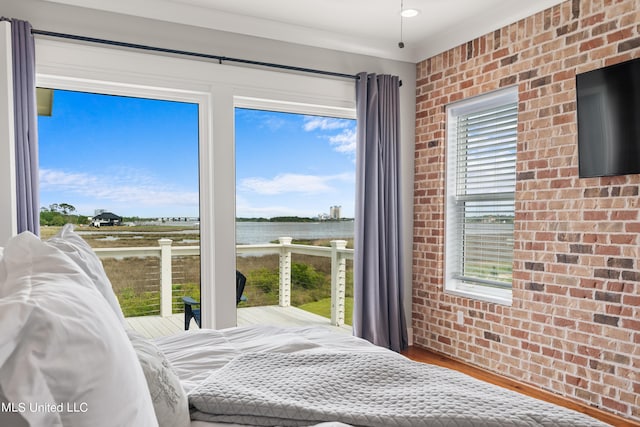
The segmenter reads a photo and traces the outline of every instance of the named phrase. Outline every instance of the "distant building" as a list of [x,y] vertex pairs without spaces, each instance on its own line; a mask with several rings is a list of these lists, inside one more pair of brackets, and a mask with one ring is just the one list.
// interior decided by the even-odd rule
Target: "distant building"
[[336,206],[338,205],[334,206],[331,206],[329,215],[330,219],[335,220],[340,220],[341,216],[341,206]]
[[90,219],[91,225],[95,227],[120,225],[122,222],[122,217],[106,211],[103,211],[98,214]]

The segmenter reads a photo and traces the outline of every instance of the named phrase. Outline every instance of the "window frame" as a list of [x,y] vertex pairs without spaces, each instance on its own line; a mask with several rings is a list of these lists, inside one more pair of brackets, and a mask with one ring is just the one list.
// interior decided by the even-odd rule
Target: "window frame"
[[228,250],[235,247],[235,204],[227,201],[235,199],[234,105],[243,99],[272,100],[285,104],[289,103],[312,110],[324,111],[321,106],[331,109],[356,109],[353,82],[244,67],[224,66],[209,62],[64,41],[36,39],[36,86],[44,87],[171,100],[197,103],[199,110],[199,164],[201,260],[201,279],[202,327],[217,329],[236,326],[235,285],[235,250]]
[[[445,274],[444,278],[445,292],[451,294],[504,305],[512,305],[512,287],[495,287],[485,284],[463,281],[459,276],[459,265],[462,231],[459,226],[460,222],[460,217],[457,200],[457,155],[459,141],[457,137],[456,127],[458,123],[458,118],[477,112],[519,102],[517,87],[510,87],[490,93],[471,98],[447,105],[447,142],[445,199]],[[513,201],[515,215],[515,181],[514,183]],[[504,198],[504,194],[499,192],[500,198]],[[514,169],[517,162],[514,158]],[[517,137],[517,124],[516,126],[516,139]]]

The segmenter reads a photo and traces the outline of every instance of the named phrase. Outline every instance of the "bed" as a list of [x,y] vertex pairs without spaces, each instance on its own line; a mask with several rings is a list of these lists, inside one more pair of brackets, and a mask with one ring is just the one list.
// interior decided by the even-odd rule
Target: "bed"
[[57,236],[44,242],[29,232],[13,237],[0,252],[0,426],[152,426],[173,427],[294,426],[340,427],[349,426],[601,426],[606,425],[588,416],[491,385],[445,368],[419,363],[355,337],[315,327],[286,328],[263,325],[215,330],[198,330],[150,340],[127,328],[120,307],[98,258],[71,226],[65,226]]

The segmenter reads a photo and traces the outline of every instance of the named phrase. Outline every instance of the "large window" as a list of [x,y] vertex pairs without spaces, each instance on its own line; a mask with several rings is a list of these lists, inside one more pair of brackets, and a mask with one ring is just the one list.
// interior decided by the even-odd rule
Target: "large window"
[[334,115],[336,111],[354,110],[353,81],[262,70],[247,67],[221,66],[217,63],[156,55],[141,54],[137,52],[76,43],[67,43],[42,38],[37,40],[37,82],[38,86],[192,103],[198,105],[198,151],[200,234],[201,265],[201,281],[202,325],[211,329],[236,326],[235,282],[235,251],[229,249],[235,247],[235,191],[234,106],[250,108],[262,107],[268,99],[270,105],[295,104],[306,114]]
[[447,204],[446,287],[448,291],[500,303],[510,303],[511,297],[515,193],[517,125],[517,92],[514,88],[450,105],[448,109]]
[[[40,213],[41,236],[46,239],[57,233],[65,223],[74,223],[76,230],[101,258],[125,317],[178,313],[183,310],[182,296],[200,297],[200,260],[197,247],[200,242],[199,222],[198,105],[194,103],[66,90],[38,88],[39,117],[38,122],[39,141]],[[165,254],[170,249],[171,269],[161,263],[160,239],[170,239],[170,244],[165,246]],[[160,285],[168,280],[171,286],[164,289]]]
[[[236,233],[237,251],[236,268],[248,278],[244,292],[248,300],[239,307],[280,305],[288,308],[275,310],[267,306],[273,322],[279,322],[297,312],[295,322],[307,323],[326,322],[338,314],[335,307],[343,307],[344,322],[336,317],[336,323],[350,325],[352,317],[353,288],[352,261],[354,231],[356,122],[351,111],[345,111],[337,117],[299,113],[295,105],[290,105],[290,111],[284,111],[236,107],[235,112],[236,199]],[[344,240],[351,256],[344,259],[333,258],[327,250],[333,240]],[[246,321],[258,311],[239,310],[238,315],[239,324]],[[293,245],[279,246],[282,238],[291,238]],[[332,273],[342,270],[337,279]],[[286,250],[290,256],[283,256]]]

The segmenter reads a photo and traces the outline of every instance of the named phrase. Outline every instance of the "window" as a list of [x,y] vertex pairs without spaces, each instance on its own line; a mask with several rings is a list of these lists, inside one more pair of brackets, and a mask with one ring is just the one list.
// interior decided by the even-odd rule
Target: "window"
[[[125,317],[132,317],[176,313],[184,309],[179,297],[188,295],[200,299],[200,259],[194,248],[200,244],[199,219],[198,104],[151,98],[115,95],[92,92],[38,88],[39,117],[38,122],[39,143],[40,211],[41,237],[46,238],[54,235],[64,223],[74,223],[78,232],[99,254]],[[172,269],[161,264],[159,241],[169,237]],[[161,285],[169,280],[171,286],[163,289]],[[189,247],[192,253],[184,254]]]
[[[299,323],[327,322],[332,319],[342,326],[352,324],[353,280],[352,270],[355,203],[355,169],[356,127],[355,112],[352,108],[329,116],[330,111],[300,111],[299,105],[288,105],[284,108],[272,109],[273,105],[251,103],[251,108],[235,107],[236,197],[236,268],[248,277],[245,292],[248,300],[239,307],[254,307],[276,305],[286,307],[287,317],[295,312]],[[350,255],[332,257],[327,248],[332,240],[346,240]],[[250,323],[255,310],[238,310],[239,324]],[[282,246],[279,242],[282,237],[293,239],[293,245]],[[272,312],[274,320],[284,312],[280,309]],[[246,105],[246,100],[240,100],[237,104]]]
[[[249,108],[255,108],[265,99],[276,100],[269,105],[295,104],[306,114],[332,115],[355,108],[352,81],[332,79],[230,66],[221,67],[216,63],[159,55],[141,54],[137,52],[73,43],[66,43],[43,38],[37,40],[37,84],[43,87],[144,97],[194,103],[198,105],[198,154],[201,249],[201,279],[202,327],[219,329],[236,325],[235,284],[235,251],[228,250],[235,245],[235,203],[228,203],[235,199],[234,114],[234,105]],[[2,194],[9,185],[3,185],[0,189]]]
[[510,89],[453,104],[448,107],[447,204],[446,229],[446,291],[497,303],[510,304],[511,296],[515,202],[517,124],[517,88]]

